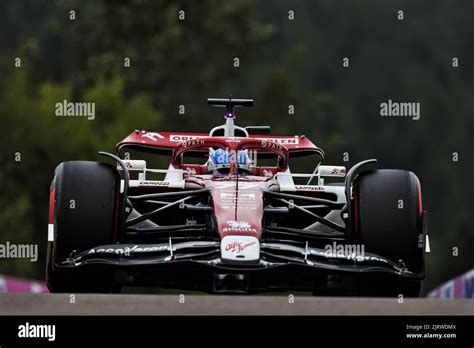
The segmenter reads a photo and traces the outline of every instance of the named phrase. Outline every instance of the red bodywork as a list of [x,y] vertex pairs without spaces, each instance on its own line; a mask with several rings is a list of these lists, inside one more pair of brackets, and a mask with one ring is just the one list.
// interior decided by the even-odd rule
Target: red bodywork
[[235,178],[227,180],[219,181],[211,179],[203,180],[203,186],[211,188],[211,194],[214,210],[215,219],[221,238],[227,235],[248,235],[256,237],[260,239],[262,231],[263,207],[263,190],[268,183],[258,177],[254,177],[244,181],[240,178],[237,190]]
[[[130,135],[117,145],[118,150],[125,146],[142,146],[172,150],[172,157],[171,164],[176,169],[192,170],[196,174],[185,176],[186,187],[210,188],[210,195],[214,209],[214,216],[221,239],[227,235],[240,235],[253,236],[260,239],[262,233],[263,205],[263,190],[275,182],[274,175],[278,172],[287,171],[289,154],[293,152],[300,152],[319,153],[323,158],[324,152],[304,136],[272,136],[254,135],[247,137],[211,137],[203,133],[161,132],[134,131]],[[225,148],[233,154],[240,150],[260,150],[277,154],[280,159],[278,167],[255,167],[249,175],[244,176],[238,175],[235,165],[235,156],[230,169],[230,175],[216,177],[208,173],[206,165],[189,165],[181,163],[182,154],[187,151],[199,149],[207,149],[211,147]]]

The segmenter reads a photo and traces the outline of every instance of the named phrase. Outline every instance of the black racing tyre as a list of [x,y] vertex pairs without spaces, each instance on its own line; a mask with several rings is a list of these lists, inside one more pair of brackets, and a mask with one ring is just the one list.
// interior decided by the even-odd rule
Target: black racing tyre
[[[402,260],[405,266],[409,271],[419,274],[424,273],[424,258],[422,218],[422,206],[419,180],[414,173],[403,170],[382,169],[362,173],[355,183],[354,190],[354,229],[353,234],[358,243],[364,245],[365,252],[374,253],[389,259],[397,264]],[[417,283],[409,286],[411,295],[420,290],[421,280]]]
[[58,269],[55,265],[65,261],[73,252],[78,253],[99,245],[113,244],[116,239],[118,229],[119,203],[119,186],[120,178],[116,169],[111,165],[94,162],[82,161],[63,162],[56,168],[52,186],[52,192],[54,211],[53,221],[54,225],[54,240],[52,244],[52,254],[47,263],[47,286],[51,292],[115,292],[119,289],[114,284],[112,273],[89,269],[79,270],[70,270]]

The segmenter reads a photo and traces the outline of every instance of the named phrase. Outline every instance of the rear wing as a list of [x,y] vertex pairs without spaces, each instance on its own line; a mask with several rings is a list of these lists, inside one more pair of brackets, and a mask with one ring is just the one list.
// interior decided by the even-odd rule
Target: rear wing
[[[171,153],[175,147],[177,147],[182,142],[204,138],[208,138],[209,134],[203,133],[167,132],[153,132],[136,130],[130,134],[130,135],[116,145],[118,153],[123,147],[145,147],[160,150],[167,150]],[[307,152],[311,153],[318,152],[324,158],[324,152],[314,144],[305,135],[285,136],[250,135],[248,138],[276,143],[284,146],[288,149],[290,153],[299,152],[303,155]]]

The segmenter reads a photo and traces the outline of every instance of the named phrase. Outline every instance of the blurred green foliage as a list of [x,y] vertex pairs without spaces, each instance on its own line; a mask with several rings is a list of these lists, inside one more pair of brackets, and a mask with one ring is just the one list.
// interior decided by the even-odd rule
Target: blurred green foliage
[[[0,273],[43,278],[49,186],[55,166],[65,160],[98,160],[97,150],[112,151],[115,144],[134,129],[198,131],[205,132],[222,121],[219,111],[208,108],[204,98],[225,96],[254,97],[255,109],[240,111],[238,122],[245,125],[270,124],[275,134],[305,134],[326,150],[326,163],[343,164],[343,152],[349,152],[348,166],[367,158],[378,158],[382,166],[413,170],[421,179],[425,207],[428,211],[432,253],[427,258],[427,289],[473,266],[473,198],[472,136],[474,129],[474,56],[472,21],[473,5],[471,1],[384,1],[371,0],[351,1],[304,0],[164,1],[71,1],[25,0],[0,2],[0,122],[2,133],[2,147],[0,153],[0,181],[3,185],[0,200],[0,241],[39,243],[42,262],[33,265],[26,260],[0,260]],[[408,118],[383,118],[379,116],[380,103],[389,100],[421,103],[421,120],[413,121]],[[55,117],[55,104],[64,100],[96,102],[96,118]],[[397,20],[397,10],[404,10],[404,21]],[[459,57],[459,68],[452,67],[452,57]],[[350,58],[350,67],[343,68],[343,57]],[[185,105],[186,115],[179,115],[178,105]],[[452,257],[452,247],[459,247],[459,256]],[[452,162],[453,151],[459,153],[459,162]],[[290,103],[295,109],[295,115],[287,114]],[[21,57],[21,67],[15,67],[15,57]],[[289,10],[295,11],[295,20],[288,19]],[[124,58],[130,58],[130,67],[124,67]],[[181,21],[178,16],[182,9],[186,18]],[[75,11],[75,20],[70,20],[70,10]],[[21,153],[21,162],[14,161],[17,153]],[[239,58],[240,66],[234,67],[234,58]]]

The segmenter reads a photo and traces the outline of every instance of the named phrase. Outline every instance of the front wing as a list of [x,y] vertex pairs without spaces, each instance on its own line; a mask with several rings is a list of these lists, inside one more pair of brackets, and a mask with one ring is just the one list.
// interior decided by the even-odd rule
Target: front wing
[[357,255],[341,255],[328,252],[323,249],[308,246],[302,247],[280,242],[260,243],[260,260],[252,264],[230,264],[221,260],[220,241],[191,241],[175,243],[170,239],[168,243],[154,244],[118,244],[98,246],[76,255],[72,254],[67,260],[54,266],[57,270],[72,271],[86,270],[99,272],[106,270],[114,271],[117,282],[123,285],[144,286],[150,285],[168,288],[177,288],[216,292],[254,292],[278,290],[317,290],[326,291],[339,290],[344,293],[351,292],[357,285],[360,279],[381,282],[407,283],[421,281],[425,274],[415,274],[406,269],[403,264],[399,265],[379,255],[367,253],[362,257]]

